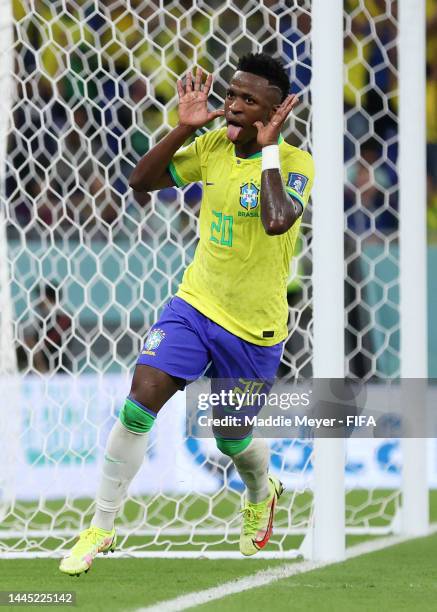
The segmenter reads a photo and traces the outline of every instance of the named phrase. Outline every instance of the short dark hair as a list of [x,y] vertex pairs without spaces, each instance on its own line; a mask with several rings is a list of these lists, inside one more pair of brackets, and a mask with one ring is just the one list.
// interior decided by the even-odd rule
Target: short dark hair
[[266,54],[262,53],[256,54],[247,54],[240,58],[237,66],[237,70],[250,73],[264,78],[268,80],[269,84],[278,87],[281,91],[281,101],[284,101],[290,91],[291,86],[289,78],[283,64],[277,59],[273,58]]

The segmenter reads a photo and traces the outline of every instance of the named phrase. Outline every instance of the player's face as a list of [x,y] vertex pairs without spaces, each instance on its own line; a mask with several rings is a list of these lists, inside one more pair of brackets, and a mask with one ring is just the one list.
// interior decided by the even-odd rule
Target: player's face
[[232,142],[243,144],[255,139],[257,135],[257,130],[253,123],[261,120],[264,124],[268,122],[281,100],[280,90],[276,87],[271,86],[265,78],[247,72],[237,71],[230,82],[225,99],[225,116],[228,128],[227,135]]

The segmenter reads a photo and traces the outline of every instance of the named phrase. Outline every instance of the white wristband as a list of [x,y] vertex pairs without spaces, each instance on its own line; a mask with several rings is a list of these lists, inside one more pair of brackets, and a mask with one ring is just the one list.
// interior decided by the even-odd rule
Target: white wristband
[[270,169],[280,169],[279,149],[279,145],[270,145],[262,148],[262,171]]

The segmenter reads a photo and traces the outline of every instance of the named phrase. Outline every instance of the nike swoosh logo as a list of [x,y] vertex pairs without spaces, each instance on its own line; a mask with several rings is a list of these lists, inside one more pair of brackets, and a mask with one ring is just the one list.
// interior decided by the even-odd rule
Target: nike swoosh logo
[[252,540],[252,541],[256,548],[260,549],[264,547],[269,540],[272,532],[273,522],[274,515],[276,503],[276,498],[275,496],[272,505],[268,525],[264,537],[260,540]]
[[208,186],[211,186],[215,184],[211,182],[206,182],[207,187]]

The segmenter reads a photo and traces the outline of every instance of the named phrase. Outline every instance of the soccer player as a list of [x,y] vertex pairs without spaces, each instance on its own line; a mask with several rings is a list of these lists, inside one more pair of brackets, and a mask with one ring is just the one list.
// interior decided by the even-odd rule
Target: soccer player
[[[286,143],[281,136],[281,129],[298,98],[290,93],[290,82],[281,64],[265,54],[251,54],[241,58],[227,90],[224,110],[208,111],[207,101],[212,82],[210,74],[204,83],[201,69],[187,75],[185,86],[178,80],[179,124],[140,160],[130,177],[130,185],[136,192],[147,192],[173,186],[182,187],[194,182],[203,182],[203,198],[199,217],[200,237],[193,261],[186,270],[176,295],[165,307],[160,318],[149,332],[135,369],[131,389],[108,439],[94,517],[90,527],[81,533],[78,541],[59,567],[66,574],[78,574],[88,570],[97,553],[115,548],[114,520],[123,503],[130,483],[144,460],[148,435],[162,406],[179,390],[202,375],[208,366],[211,379],[251,380],[272,381],[278,368],[287,332],[286,284],[301,217],[312,186],[314,169],[311,155]],[[253,555],[265,546],[270,538],[276,503],[283,487],[276,477],[268,474],[269,450],[263,439],[253,437],[250,430],[239,435],[227,438],[214,431],[218,448],[231,458],[247,490],[240,540],[240,550],[243,555]],[[225,116],[226,126],[203,134],[186,147],[180,148],[194,132],[219,116]]]

